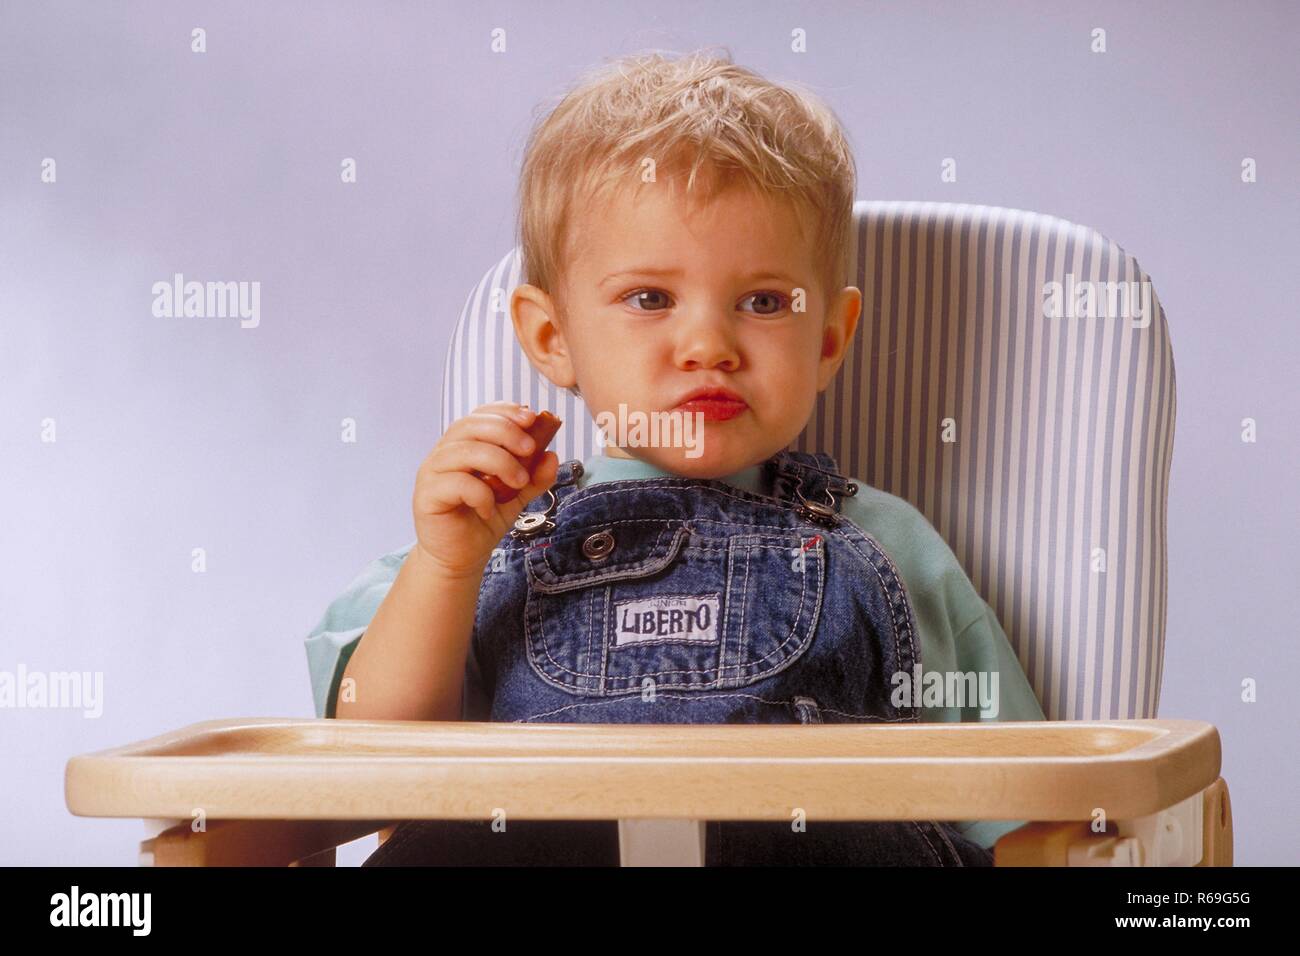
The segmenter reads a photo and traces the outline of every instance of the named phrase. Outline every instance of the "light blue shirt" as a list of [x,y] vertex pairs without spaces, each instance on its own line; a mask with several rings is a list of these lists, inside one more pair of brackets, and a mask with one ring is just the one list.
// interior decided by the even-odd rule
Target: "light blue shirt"
[[[944,539],[918,509],[903,499],[856,480],[859,490],[855,496],[842,498],[841,513],[877,541],[894,562],[912,604],[920,639],[922,672],[958,672],[997,676],[996,708],[945,706],[922,698],[921,719],[929,722],[1045,720],[1044,713],[991,607],[980,597]],[[414,542],[372,561],[328,607],[305,641],[317,717],[333,717],[338,686],[350,655],[388,591]],[[598,482],[672,476],[644,461],[596,455],[585,461],[579,488]],[[986,848],[1026,821],[973,821],[953,823],[970,839]],[[761,463],[720,479],[739,488],[762,496],[771,493],[763,484]]]

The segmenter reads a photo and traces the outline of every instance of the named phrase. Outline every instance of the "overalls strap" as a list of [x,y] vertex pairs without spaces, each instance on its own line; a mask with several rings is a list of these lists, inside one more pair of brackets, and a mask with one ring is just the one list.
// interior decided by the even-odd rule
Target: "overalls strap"
[[[806,452],[784,449],[763,462],[763,474],[772,497],[796,504],[799,513],[816,522],[829,526],[837,524],[843,497],[856,495],[858,487],[848,476],[841,474],[834,457],[824,452]],[[519,517],[512,535],[530,537],[548,533],[555,528],[552,519],[559,501],[578,490],[578,482],[585,470],[581,460],[573,459],[559,464],[555,481],[541,499]]]
[[814,509],[823,508],[839,514],[843,497],[856,495],[858,487],[848,476],[841,474],[833,456],[823,452],[809,453],[786,449],[771,457],[765,464],[773,496],[785,500],[805,503]]

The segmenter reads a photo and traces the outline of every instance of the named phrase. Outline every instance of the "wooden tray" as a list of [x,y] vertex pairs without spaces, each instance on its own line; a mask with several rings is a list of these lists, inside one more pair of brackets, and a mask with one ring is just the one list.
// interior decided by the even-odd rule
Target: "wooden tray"
[[1171,806],[1213,784],[1220,772],[1220,740],[1213,725],[1189,720],[853,725],[546,724],[250,718],[201,722],[148,740],[69,759],[64,777],[67,806],[77,816],[189,818],[199,809],[212,819],[487,819],[500,809],[521,819],[789,819],[794,807],[822,820],[1088,820],[1099,806],[1113,819],[1140,817]]

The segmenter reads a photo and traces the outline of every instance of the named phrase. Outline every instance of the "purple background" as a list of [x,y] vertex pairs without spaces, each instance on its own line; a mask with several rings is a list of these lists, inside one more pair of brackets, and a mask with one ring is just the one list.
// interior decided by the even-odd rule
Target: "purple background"
[[[134,864],[140,822],[72,817],[63,804],[66,759],[221,716],[313,716],[303,640],[330,601],[368,561],[413,539],[409,503],[415,469],[437,440],[442,359],[468,289],[512,243],[516,174],[535,106],[602,58],[649,48],[680,50],[725,43],[742,65],[815,87],[842,117],[859,161],[859,198],[961,201],[1033,209],[1092,226],[1136,255],[1153,280],[1169,317],[1179,386],[1170,507],[1168,639],[1161,716],[1206,719],[1221,729],[1240,864],[1297,864],[1295,678],[1297,671],[1297,305],[1298,7],[1293,2],[1045,3],[660,3],[4,3],[0,8],[0,339],[0,669],[103,671],[104,715],[95,721],[68,710],[0,710],[0,864]],[[150,285],[178,273],[201,280],[259,280],[261,327],[241,330],[238,319],[154,318]],[[939,162],[956,156],[960,182],[940,183]],[[1094,26],[1107,28],[1109,53],[1088,51]],[[358,183],[340,183],[342,158],[358,159]],[[1257,159],[1259,182],[1240,182],[1242,157]],[[1241,443],[1241,418],[1258,420],[1258,443]],[[207,29],[207,53],[189,52],[192,27]],[[342,418],[357,419],[358,443],[340,442]],[[789,51],[791,29],[807,30],[808,53]],[[42,158],[56,158],[58,183],[40,182]],[[207,573],[190,572],[193,547],[207,549]],[[507,53],[489,51],[494,27],[507,29]],[[1242,679],[1258,681],[1258,702],[1240,701]],[[40,441],[42,419],[57,420],[57,443]]]

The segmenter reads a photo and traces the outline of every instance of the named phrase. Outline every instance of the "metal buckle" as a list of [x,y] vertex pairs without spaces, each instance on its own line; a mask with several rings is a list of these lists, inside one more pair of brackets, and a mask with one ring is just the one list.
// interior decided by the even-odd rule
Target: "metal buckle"
[[[794,491],[799,501],[795,508],[796,512],[803,517],[816,523],[828,527],[835,527],[839,521],[839,516],[835,508],[836,500],[828,485],[823,490],[827,500],[828,504],[808,500],[802,492],[803,476],[799,474],[795,479]],[[853,493],[856,493],[856,486],[853,486]]]
[[584,473],[584,468],[580,460],[575,459],[567,463],[570,467],[570,476],[564,481],[557,481],[546,493],[550,501],[544,511],[522,512],[516,519],[509,535],[516,539],[530,540],[538,535],[547,534],[555,530],[556,524],[553,518],[558,500],[553,488],[575,483]]
[[555,529],[556,525],[551,516],[557,507],[557,498],[552,489],[548,489],[547,494],[550,500],[545,510],[540,512],[523,512],[516,518],[514,526],[510,532],[510,536],[516,539],[529,540],[541,534],[549,533]]

